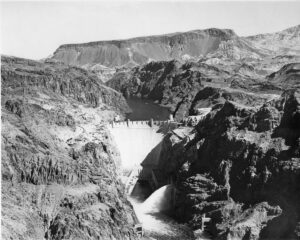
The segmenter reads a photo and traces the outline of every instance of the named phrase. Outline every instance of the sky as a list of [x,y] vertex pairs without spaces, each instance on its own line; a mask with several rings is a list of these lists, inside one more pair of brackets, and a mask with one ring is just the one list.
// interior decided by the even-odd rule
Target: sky
[[41,59],[49,56],[62,44],[118,39],[123,39],[140,36],[154,35],[215,27],[216,28],[232,28],[240,37],[262,33],[279,31],[300,24],[300,1],[264,2],[252,1],[248,2],[242,1],[228,2],[230,1],[214,2],[194,1],[190,2],[186,1],[123,1],[119,2],[113,1],[95,1],[87,2],[79,1],[75,2],[41,1],[29,2],[24,1],[20,2],[1,2],[1,22],[0,26],[1,54],[10,55],[33,59]]

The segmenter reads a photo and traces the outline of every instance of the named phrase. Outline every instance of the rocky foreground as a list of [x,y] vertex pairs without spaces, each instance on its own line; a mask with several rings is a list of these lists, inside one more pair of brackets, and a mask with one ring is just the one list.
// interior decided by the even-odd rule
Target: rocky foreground
[[82,69],[50,62],[44,63],[24,59],[2,56],[1,76],[2,88],[2,117],[1,147],[2,159],[2,239],[120,239],[137,239],[136,234],[133,230],[136,220],[132,207],[125,197],[124,188],[119,179],[119,155],[104,124],[107,120],[112,120],[116,112],[125,112],[129,110],[127,105],[121,94],[105,86],[93,75]]
[[216,105],[208,115],[193,129],[184,137],[180,137],[176,132],[170,133],[164,140],[160,158],[159,169],[166,177],[173,177],[177,191],[174,217],[181,222],[188,222],[195,230],[201,228],[201,218],[204,214],[212,219],[207,229],[214,239],[298,239],[300,235],[300,114],[300,90],[292,90],[284,92],[280,98],[269,102],[260,107],[248,107],[228,100],[225,104]]

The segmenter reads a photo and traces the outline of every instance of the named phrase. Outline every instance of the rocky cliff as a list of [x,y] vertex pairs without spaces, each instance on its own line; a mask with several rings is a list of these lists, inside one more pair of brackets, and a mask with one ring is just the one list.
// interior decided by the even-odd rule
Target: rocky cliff
[[184,131],[184,128],[173,131],[164,140],[160,157],[159,170],[167,177],[173,177],[177,191],[175,202],[175,216],[180,221],[187,222],[196,229],[201,228],[201,222],[203,214],[212,219],[206,228],[214,239],[298,239],[300,235],[299,227],[300,221],[300,191],[299,187],[300,175],[300,94],[299,90],[291,90],[282,94],[281,98],[272,100],[260,107],[249,107],[229,101],[222,104],[217,104],[212,110],[196,127],[180,137],[175,131]]
[[265,34],[261,34],[248,37],[244,38],[251,42],[254,46],[260,49],[264,49],[271,52],[275,55],[299,55],[300,51],[300,25],[298,25],[278,32]]
[[299,88],[300,86],[300,80],[299,82],[300,76],[300,63],[292,63],[284,65],[280,70],[279,70],[273,73],[268,76],[268,80],[273,83],[284,89],[297,88]]
[[105,126],[105,122],[113,118],[116,111],[121,112],[127,111],[128,107],[123,97],[115,91],[105,86],[94,76],[84,70],[55,63],[42,63],[29,60],[10,57],[2,57],[1,75],[2,93],[1,105],[2,111],[1,153],[2,181],[2,239],[129,239],[137,239],[136,233],[132,230],[137,220],[132,207],[126,199],[123,186],[119,179],[119,155]]
[[282,55],[295,56],[299,55],[300,48],[299,25],[279,32],[268,34],[263,34],[246,37],[240,37],[235,34],[233,30],[212,28],[203,30],[197,30],[186,32],[135,38],[124,40],[102,41],[78,44],[66,44],[59,47],[54,53],[52,58],[68,64],[79,65],[92,70],[110,72],[112,67],[132,67],[138,65],[145,64],[151,61],[166,61],[175,60],[182,61],[191,60],[196,61],[204,57],[208,57],[210,61],[247,60],[260,60],[267,56],[275,56]]
[[192,59],[216,50],[219,46],[221,42],[237,38],[236,34],[231,30],[223,29],[208,29],[204,30],[198,30],[187,32],[155,36],[142,37],[125,40],[103,41],[78,44],[68,44],[60,46],[54,53],[53,58],[69,64],[83,65],[90,64],[94,65],[97,64],[108,67],[123,66],[131,66],[144,64],[150,61],[159,61],[177,59]]

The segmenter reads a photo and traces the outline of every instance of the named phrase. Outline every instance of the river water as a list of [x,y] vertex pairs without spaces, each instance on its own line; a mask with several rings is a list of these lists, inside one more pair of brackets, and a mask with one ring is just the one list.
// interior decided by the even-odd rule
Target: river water
[[132,97],[132,98],[127,99],[127,102],[133,112],[127,115],[127,118],[131,120],[149,120],[152,118],[155,120],[166,120],[169,118],[170,112],[168,108],[164,107],[161,106],[155,103],[151,100]]
[[142,225],[145,233],[143,240],[189,240],[194,239],[191,231],[186,225],[179,224],[170,217],[159,210],[163,205],[170,204],[166,198],[169,198],[167,191],[170,186],[165,186],[157,190],[148,197],[149,189],[143,185],[138,182],[135,187],[132,195],[128,199],[133,206],[137,217],[139,221]]

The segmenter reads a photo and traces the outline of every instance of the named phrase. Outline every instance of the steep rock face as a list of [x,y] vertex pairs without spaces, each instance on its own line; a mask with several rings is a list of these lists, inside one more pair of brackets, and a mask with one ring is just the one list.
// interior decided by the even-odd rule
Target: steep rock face
[[291,64],[284,65],[280,70],[269,75],[268,78],[269,81],[284,89],[299,88],[300,86],[300,63],[289,63]]
[[[10,58],[3,58],[2,67],[2,119],[1,146],[2,160],[2,239],[126,239],[138,239],[133,229],[137,221],[131,205],[126,199],[124,188],[118,177],[120,157],[105,126],[106,121],[113,119],[118,106],[120,112],[127,108],[123,97],[114,91],[98,83],[85,72],[81,73],[81,69],[75,69],[64,66],[45,65],[29,60]],[[64,83],[63,79],[68,80],[68,85]]]
[[264,49],[276,54],[277,55],[290,54],[295,55],[299,55],[300,49],[300,25],[299,25],[292,27],[279,32],[266,34],[262,34],[246,37],[247,40],[251,41],[254,46],[260,49]]
[[274,100],[258,108],[248,107],[231,102],[226,102],[222,105],[216,105],[203,121],[196,126],[196,136],[188,135],[182,139],[178,139],[172,145],[167,143],[177,135],[172,134],[166,139],[162,149],[160,164],[161,171],[175,180],[177,189],[175,208],[178,219],[189,223],[196,229],[201,226],[201,217],[203,213],[212,220],[207,228],[213,236],[220,239],[254,239],[263,238],[274,239],[285,238],[296,239],[299,234],[300,208],[300,191],[298,182],[300,181],[300,150],[299,106],[300,106],[299,91],[292,90],[283,94],[279,100]]
[[283,64],[279,62],[285,57],[285,64],[289,62],[295,62],[291,58],[299,60],[299,40],[299,25],[279,32],[269,34],[263,34],[246,37],[238,37],[232,30],[224,29],[213,29],[199,30],[155,36],[142,37],[125,40],[102,41],[79,44],[68,44],[60,46],[55,52],[52,59],[64,62],[68,64],[77,65],[93,71],[102,79],[106,81],[116,72],[126,69],[130,69],[136,66],[148,63],[152,61],[165,61],[176,60],[181,62],[201,60],[210,65],[226,66],[235,65],[241,63],[254,63],[255,67],[261,72],[265,72],[270,73],[278,70]]
[[90,64],[100,64],[109,67],[128,65],[144,64],[150,61],[162,61],[176,59],[180,60],[185,59],[197,58],[200,56],[216,50],[221,42],[236,38],[237,37],[232,30],[223,29],[208,29],[204,30],[198,30],[181,33],[175,33],[166,35],[143,37],[125,40],[105,41],[77,44],[69,44],[60,46],[55,52],[53,58],[69,64],[83,65]]
[[217,104],[223,104],[227,101],[231,101],[242,104],[246,106],[258,106],[264,104],[268,100],[268,96],[266,96],[240,90],[230,89],[228,88],[226,89],[210,87],[206,87],[198,92],[193,101],[190,108],[190,115],[196,115],[198,108],[202,108],[211,107]]
[[[41,87],[62,95],[62,96],[74,98],[76,100],[83,103],[89,103],[94,107],[98,107],[102,103],[115,108],[116,110],[120,109],[125,112],[130,111],[122,95],[112,89],[106,87],[96,76],[81,68],[73,67],[49,61],[45,63],[43,63],[25,59],[2,56],[1,60],[2,62],[1,75],[3,84],[9,89],[10,88],[16,89],[17,88],[25,94],[33,88],[36,87]],[[14,78],[14,82],[10,80]]]

